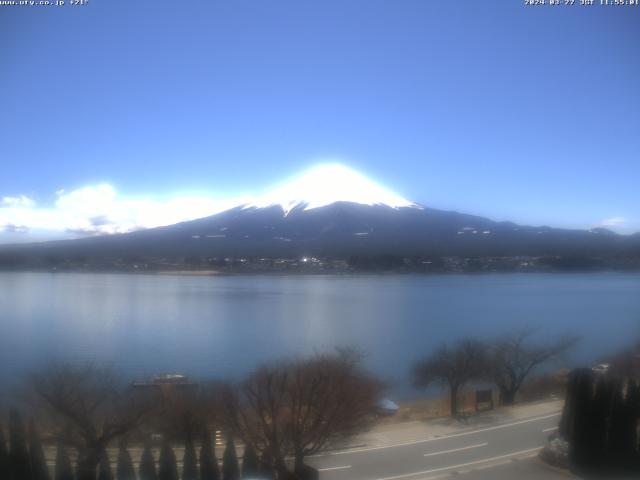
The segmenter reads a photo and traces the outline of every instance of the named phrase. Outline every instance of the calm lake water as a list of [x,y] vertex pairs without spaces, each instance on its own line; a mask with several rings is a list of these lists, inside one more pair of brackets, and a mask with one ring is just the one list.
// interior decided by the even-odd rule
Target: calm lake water
[[589,362],[640,337],[640,274],[516,274],[424,276],[404,275],[366,276],[248,276],[206,277],[100,274],[1,273],[0,278],[0,377],[5,385],[17,379],[26,371],[51,360],[110,362],[138,379],[156,373],[183,372],[196,377],[211,376],[234,379],[254,368],[260,361],[352,344],[367,352],[367,365],[390,382],[396,396],[410,396],[409,373],[412,363],[441,343],[467,334],[485,338],[526,325],[538,325],[541,338],[564,332],[580,333],[584,338],[572,356],[571,363]]

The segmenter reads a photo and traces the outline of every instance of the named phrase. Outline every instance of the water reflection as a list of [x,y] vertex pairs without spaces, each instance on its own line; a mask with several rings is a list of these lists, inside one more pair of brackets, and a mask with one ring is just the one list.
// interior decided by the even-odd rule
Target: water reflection
[[396,385],[396,391],[408,392],[407,371],[415,360],[441,342],[463,335],[490,336],[524,324],[541,326],[541,336],[567,331],[578,332],[585,337],[575,353],[575,360],[590,360],[640,335],[640,276],[629,274],[557,275],[401,276],[312,276],[192,277],[107,274],[76,274],[0,273],[0,374],[4,382],[16,378],[21,372],[51,358],[108,361],[139,377],[160,371],[183,371],[198,375],[212,374],[231,379],[249,371],[260,361],[343,345],[355,345],[368,353],[367,364]]

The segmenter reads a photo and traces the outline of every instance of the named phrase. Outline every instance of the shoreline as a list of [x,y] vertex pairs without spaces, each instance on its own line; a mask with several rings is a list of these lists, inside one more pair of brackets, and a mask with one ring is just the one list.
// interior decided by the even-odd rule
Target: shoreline
[[[168,276],[174,275],[175,276],[217,276],[224,275],[224,273],[217,270],[174,270],[176,271],[168,270],[164,270],[160,271],[134,272],[122,272],[125,273],[138,273],[155,275]],[[88,273],[99,273],[89,271]]]
[[618,269],[614,268],[583,270],[572,270],[568,269],[556,270],[496,270],[474,271],[433,271],[397,270],[340,270],[290,269],[256,270],[252,269],[202,270],[179,269],[173,270],[133,269],[107,269],[73,268],[57,269],[26,268],[24,269],[0,269],[0,274],[19,273],[64,274],[126,274],[139,275],[178,276],[327,276],[361,277],[408,276],[414,275],[427,277],[444,276],[529,275],[547,274],[551,275],[600,274],[640,274],[640,268]]

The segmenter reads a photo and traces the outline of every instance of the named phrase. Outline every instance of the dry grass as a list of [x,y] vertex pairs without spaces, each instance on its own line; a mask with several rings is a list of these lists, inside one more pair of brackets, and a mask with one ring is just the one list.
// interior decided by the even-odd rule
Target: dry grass
[[[392,417],[380,419],[381,423],[390,423],[416,421],[423,421],[450,416],[449,396],[445,393],[437,397],[429,398],[421,398],[398,402],[400,409],[398,413]],[[517,403],[525,403],[554,398],[564,398],[568,372],[563,370],[556,373],[533,378],[523,386],[517,397]],[[474,389],[468,389],[460,393],[459,400],[460,415],[468,416],[476,414],[475,393]],[[499,407],[499,393],[494,389],[493,394],[494,407]]]
[[[382,419],[381,422],[386,423],[394,423],[400,421],[404,422],[413,421],[421,421],[450,416],[450,407],[449,398],[447,394],[433,398],[420,398],[402,402],[398,402],[400,409],[398,413],[392,417]],[[461,415],[472,415],[476,413],[475,408],[475,390],[468,390],[461,393],[459,397],[459,410]],[[497,395],[494,391],[494,404],[497,405]]]

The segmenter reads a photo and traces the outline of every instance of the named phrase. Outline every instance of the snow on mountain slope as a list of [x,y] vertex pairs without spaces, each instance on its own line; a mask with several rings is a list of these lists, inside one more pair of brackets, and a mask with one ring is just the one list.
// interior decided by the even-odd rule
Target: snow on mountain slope
[[261,208],[280,205],[284,211],[285,215],[298,206],[304,206],[304,211],[329,205],[336,202],[349,202],[366,205],[384,205],[394,208],[409,207],[418,208],[422,207],[401,197],[394,193],[385,189],[354,170],[337,163],[320,164],[244,206],[244,208]]

